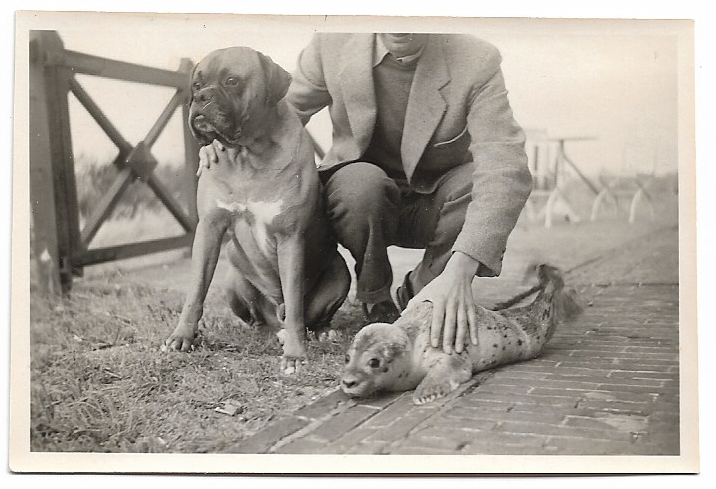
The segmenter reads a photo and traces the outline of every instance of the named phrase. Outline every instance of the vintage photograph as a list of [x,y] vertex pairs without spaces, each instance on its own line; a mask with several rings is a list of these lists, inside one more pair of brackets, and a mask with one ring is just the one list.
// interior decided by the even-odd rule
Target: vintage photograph
[[[16,92],[15,159],[15,216],[24,219],[25,250],[15,247],[12,332],[11,469],[20,471],[221,472],[220,465],[185,464],[195,454],[238,456],[231,473],[277,472],[274,460],[288,460],[279,470],[290,473],[691,472],[698,471],[696,370],[695,263],[693,22],[685,20],[420,18],[18,12],[17,17]],[[289,456],[296,455],[389,455],[358,471],[347,456],[326,465]],[[105,467],[84,461],[85,455],[154,454],[113,460]],[[499,456],[489,468],[478,462],[486,455]]]

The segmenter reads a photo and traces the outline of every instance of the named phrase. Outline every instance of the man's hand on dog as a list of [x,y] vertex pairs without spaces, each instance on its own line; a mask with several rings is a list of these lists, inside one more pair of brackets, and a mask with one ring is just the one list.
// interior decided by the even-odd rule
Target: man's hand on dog
[[196,175],[200,176],[204,168],[210,168],[212,164],[218,163],[218,154],[225,151],[226,149],[221,142],[215,139],[208,145],[202,146],[199,151],[199,163]]

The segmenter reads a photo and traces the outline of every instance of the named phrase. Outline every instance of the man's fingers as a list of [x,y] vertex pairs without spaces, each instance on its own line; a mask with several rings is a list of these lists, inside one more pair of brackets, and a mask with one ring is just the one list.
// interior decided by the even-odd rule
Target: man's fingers
[[218,161],[218,153],[221,152],[225,151],[225,148],[220,141],[219,141],[215,139],[212,142],[212,146],[214,150],[212,154],[212,162],[215,163]]
[[445,312],[445,323],[443,327],[443,351],[449,354],[452,352],[452,348],[455,342],[456,316],[456,309],[457,309],[455,301],[449,300]]
[[478,324],[476,309],[474,303],[469,303],[467,313],[467,318],[469,327],[470,337],[471,342],[474,346],[478,344],[478,338],[477,334]]
[[197,175],[200,175],[204,167],[208,167],[209,165],[206,147],[202,146],[199,150],[199,159]]
[[404,311],[409,309],[415,304],[421,302],[419,294],[409,300]]
[[465,305],[459,304],[457,311],[457,330],[455,338],[455,350],[457,353],[461,353],[465,345],[465,341],[467,336],[468,327],[467,320],[467,315],[465,309]]
[[197,176],[200,176],[204,168],[210,168],[212,163],[217,163],[219,158],[218,157],[219,152],[225,151],[225,148],[222,143],[215,139],[210,144],[203,146],[199,149],[199,166],[197,172]]
[[439,344],[440,336],[443,328],[444,322],[445,312],[444,303],[441,301],[435,301],[433,304],[433,310],[431,328],[431,344],[434,348],[438,348]]

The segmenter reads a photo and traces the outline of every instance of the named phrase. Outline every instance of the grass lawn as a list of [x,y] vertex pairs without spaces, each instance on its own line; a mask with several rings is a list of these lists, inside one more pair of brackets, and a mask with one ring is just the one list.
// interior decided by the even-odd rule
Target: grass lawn
[[[297,376],[280,376],[278,365],[281,349],[275,337],[239,323],[226,306],[218,301],[210,302],[200,328],[200,342],[193,353],[161,352],[159,346],[174,327],[180,312],[184,295],[176,291],[139,285],[115,284],[109,276],[105,281],[77,282],[70,299],[52,305],[35,299],[31,307],[31,388],[31,449],[38,451],[145,452],[228,452],[236,442],[264,425],[272,419],[288,413],[335,388],[343,361],[346,344],[310,341],[308,347],[310,361]],[[335,322],[360,328],[360,311],[348,305],[338,313]]]

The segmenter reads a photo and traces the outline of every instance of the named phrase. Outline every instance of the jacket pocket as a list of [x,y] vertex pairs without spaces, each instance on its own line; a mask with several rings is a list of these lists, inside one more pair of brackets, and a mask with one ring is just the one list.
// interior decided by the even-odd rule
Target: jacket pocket
[[466,126],[457,136],[445,141],[429,145],[423,154],[420,163],[421,168],[425,170],[436,170],[450,168],[456,165],[464,163],[471,160],[471,156],[469,149],[471,138]]
[[440,142],[433,144],[433,148],[440,148],[457,142],[462,138],[467,135],[468,128],[467,124],[458,135],[454,137],[449,140]]

